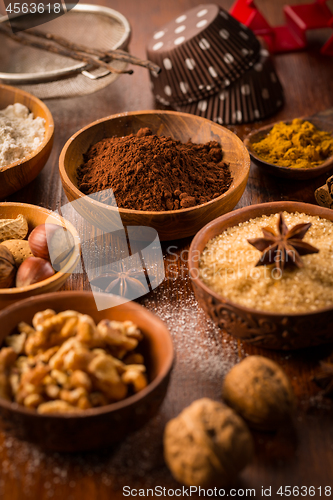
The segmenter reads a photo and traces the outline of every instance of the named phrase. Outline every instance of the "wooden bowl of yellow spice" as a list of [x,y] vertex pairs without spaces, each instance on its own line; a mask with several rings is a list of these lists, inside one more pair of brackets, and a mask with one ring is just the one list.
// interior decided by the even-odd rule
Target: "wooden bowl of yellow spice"
[[244,143],[249,151],[251,158],[257,166],[269,174],[290,179],[305,180],[313,178],[330,171],[333,167],[333,111],[329,110],[306,118],[296,118],[291,121],[274,123],[252,132],[244,139]]

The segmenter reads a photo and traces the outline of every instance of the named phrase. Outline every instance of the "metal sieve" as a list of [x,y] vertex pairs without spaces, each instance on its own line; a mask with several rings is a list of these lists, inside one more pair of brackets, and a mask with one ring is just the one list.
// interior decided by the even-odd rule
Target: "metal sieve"
[[[29,92],[42,99],[78,96],[92,93],[105,87],[114,81],[120,75],[111,73],[103,68],[93,68],[88,65],[66,57],[35,48],[22,45],[12,40],[0,33],[0,82],[13,85]],[[44,15],[46,22],[39,25],[38,29],[64,37],[73,42],[80,43],[93,48],[109,50],[116,49],[126,50],[130,41],[131,29],[128,21],[121,13],[109,8],[86,4],[76,5],[65,14],[47,22],[47,14]],[[112,61],[111,65],[119,70],[125,69],[127,64],[121,61]],[[15,21],[20,22],[27,22],[29,14],[16,16]],[[8,21],[8,16],[0,17],[0,22]]]

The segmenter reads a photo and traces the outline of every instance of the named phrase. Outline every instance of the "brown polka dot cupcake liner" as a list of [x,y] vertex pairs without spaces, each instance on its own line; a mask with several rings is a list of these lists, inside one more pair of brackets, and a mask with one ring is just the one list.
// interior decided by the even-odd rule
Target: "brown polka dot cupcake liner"
[[183,106],[173,105],[176,110],[202,116],[218,123],[227,125],[234,124],[234,125],[262,120],[274,114],[282,107],[284,100],[283,89],[281,84],[275,71],[273,63],[267,50],[261,49],[259,60],[254,64],[253,68],[248,71],[239,79],[227,88],[222,88],[214,95]]
[[258,56],[260,49],[260,43],[251,30],[240,23],[217,5],[213,4],[208,4],[195,7],[168,24],[155,33],[148,45],[147,54],[149,59],[159,65],[162,69],[160,74],[151,74],[152,91],[158,100],[164,104],[174,103],[184,105],[214,94],[221,88],[226,88],[252,67]]

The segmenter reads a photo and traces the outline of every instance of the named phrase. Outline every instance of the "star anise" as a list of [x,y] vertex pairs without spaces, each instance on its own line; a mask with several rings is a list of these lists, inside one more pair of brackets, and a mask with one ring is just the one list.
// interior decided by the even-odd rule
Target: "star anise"
[[321,393],[324,397],[325,396],[333,397],[333,363],[321,361],[319,370],[313,378],[313,379],[318,386],[323,389]]
[[282,212],[280,212],[277,228],[277,233],[270,227],[261,228],[265,237],[248,239],[248,242],[263,253],[256,266],[274,264],[274,267],[282,271],[287,263],[292,264],[300,268],[304,265],[300,255],[317,253],[320,251],[310,244],[302,240],[304,236],[312,224],[310,223],[302,223],[296,225],[289,230],[286,224]]
[[[132,299],[144,295],[149,291],[144,272],[132,268],[126,269],[123,262],[121,261],[119,270],[112,270],[106,273],[100,275],[90,281],[91,285],[96,286],[106,292],[111,293]],[[146,286],[141,282],[145,282]]]

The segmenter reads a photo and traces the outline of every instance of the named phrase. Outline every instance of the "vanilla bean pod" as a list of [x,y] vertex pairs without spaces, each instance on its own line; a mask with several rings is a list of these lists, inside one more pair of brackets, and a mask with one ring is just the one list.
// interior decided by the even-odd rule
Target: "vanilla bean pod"
[[51,40],[62,46],[75,51],[94,55],[100,58],[109,58],[113,60],[117,60],[144,67],[157,73],[161,71],[160,67],[154,63],[148,60],[143,60],[124,51],[119,49],[113,50],[106,50],[91,48],[84,45],[72,42],[60,36],[51,33],[47,33],[37,29],[30,28],[28,33],[40,38]]
[[[124,51],[119,49],[113,50],[105,50],[90,48],[84,45],[72,42],[58,35],[41,31],[41,30],[30,28],[24,34],[33,36],[45,40],[51,40],[55,44],[51,43],[53,48],[57,44],[65,49],[68,49],[72,54],[76,54],[81,58],[77,60],[84,60],[80,54],[82,54],[84,58],[87,54],[93,56],[94,61],[99,65],[110,69],[110,66],[104,66],[103,62],[107,64],[111,60],[115,60],[122,61],[127,63],[144,67],[157,73],[161,71],[160,67],[148,60],[143,60]],[[14,34],[8,25],[6,25],[6,32],[1,29],[1,23],[0,25],[0,31],[9,36],[13,35],[11,38],[21,43],[29,44],[15,38]],[[124,71],[120,71],[112,68],[112,72],[119,73],[132,73],[132,70]],[[45,50],[49,50],[50,45],[46,43],[45,47],[38,46],[37,48],[41,48]]]
[[62,47],[46,40],[36,40],[37,37],[21,32],[14,34],[10,28],[2,23],[0,23],[0,32],[17,42],[33,47],[51,52],[63,56],[86,63],[93,66],[99,66],[108,69],[112,73],[121,74],[125,73],[132,74],[134,70],[119,70],[114,68],[107,63],[93,56],[90,56],[86,54]]

